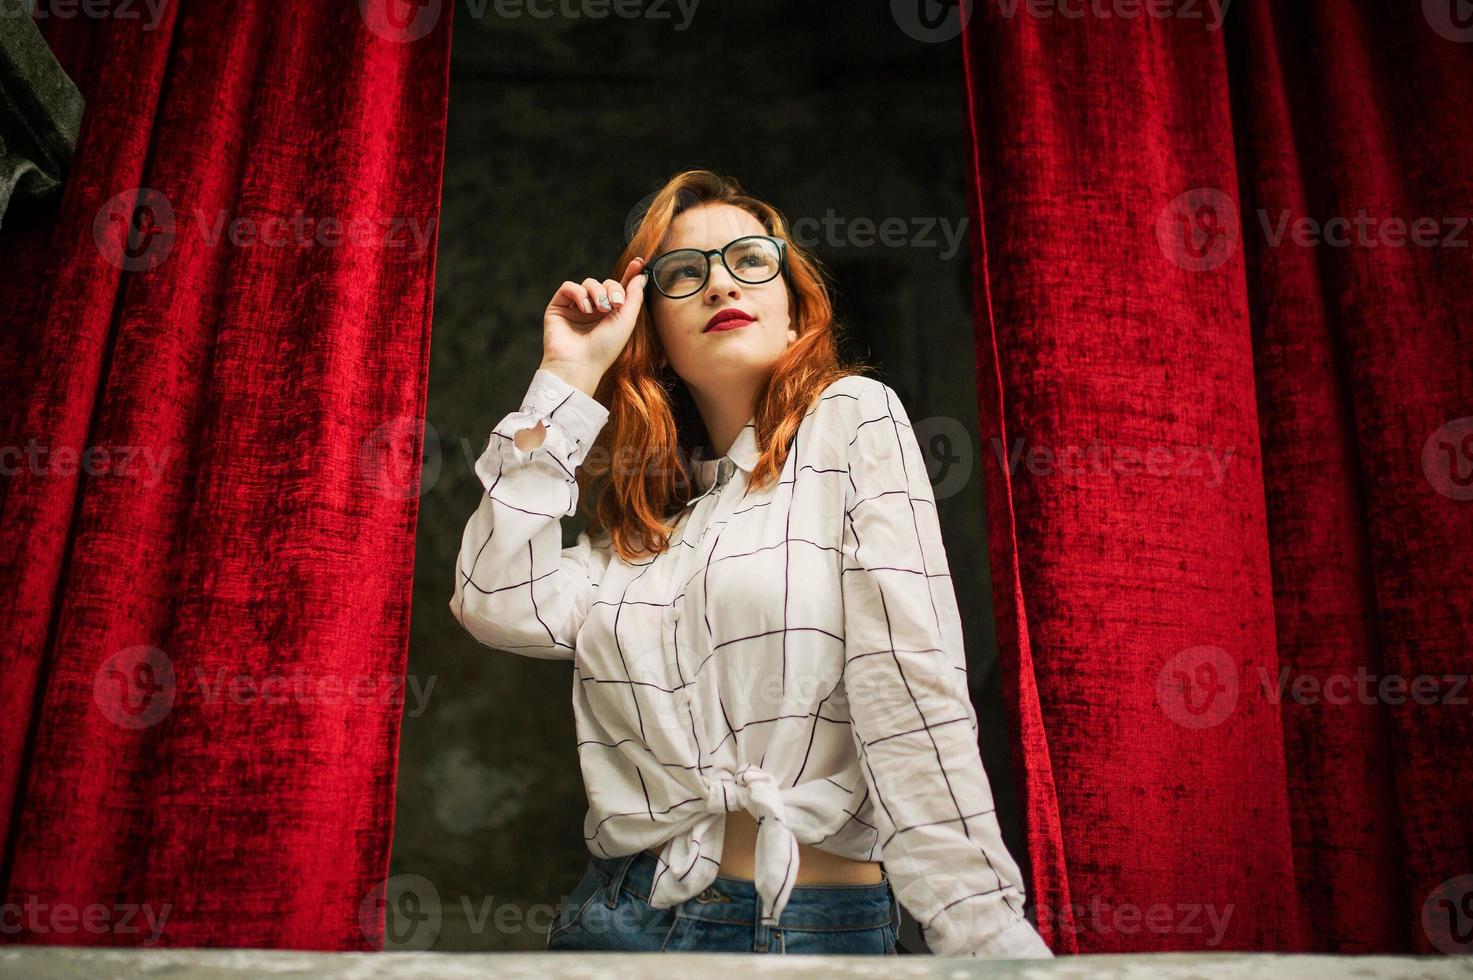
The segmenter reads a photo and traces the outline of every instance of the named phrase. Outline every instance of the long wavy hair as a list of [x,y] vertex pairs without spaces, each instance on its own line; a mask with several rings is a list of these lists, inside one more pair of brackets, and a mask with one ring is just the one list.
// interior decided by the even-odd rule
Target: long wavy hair
[[[650,313],[657,291],[647,283],[644,303],[628,342],[595,389],[594,398],[609,409],[609,419],[577,472],[583,510],[588,514],[590,535],[606,530],[616,552],[627,562],[668,549],[675,518],[696,491],[694,466],[712,455],[704,422],[685,383],[668,363],[661,368],[662,348]],[[618,279],[634,256],[654,257],[676,217],[690,208],[717,203],[743,208],[757,218],[769,235],[787,242],[783,280],[788,291],[790,318],[798,336],[778,358],[758,395],[754,413],[759,456],[752,473],[749,490],[779,479],[794,434],[820,392],[836,379],[870,370],[860,361],[840,362],[836,340],[842,329],[834,320],[827,275],[818,259],[790,239],[786,221],[776,208],[745,193],[736,180],[700,168],[677,173],[655,193],[615,264],[611,278]]]

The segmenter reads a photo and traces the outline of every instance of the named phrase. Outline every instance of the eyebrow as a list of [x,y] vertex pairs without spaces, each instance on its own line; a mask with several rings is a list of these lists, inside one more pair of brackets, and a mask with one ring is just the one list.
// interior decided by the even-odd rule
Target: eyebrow
[[682,249],[698,249],[703,251],[722,248],[734,241],[744,238],[756,236],[765,236],[770,234],[764,231],[761,232],[751,232],[739,234],[718,245],[713,245],[705,247],[693,244],[672,245],[655,251],[656,255],[666,252]]

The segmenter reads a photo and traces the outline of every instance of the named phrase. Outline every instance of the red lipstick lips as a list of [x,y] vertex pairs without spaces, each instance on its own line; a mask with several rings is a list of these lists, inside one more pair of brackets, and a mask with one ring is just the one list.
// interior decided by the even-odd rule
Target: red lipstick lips
[[703,332],[734,329],[754,320],[752,316],[738,309],[725,309],[712,316],[704,328]]

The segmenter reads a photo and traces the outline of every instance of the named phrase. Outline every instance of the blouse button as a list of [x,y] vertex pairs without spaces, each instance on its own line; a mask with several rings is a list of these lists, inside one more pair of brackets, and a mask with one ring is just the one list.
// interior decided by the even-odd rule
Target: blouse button
[[551,398],[556,397],[556,390],[551,387],[544,387],[541,392],[544,397]]

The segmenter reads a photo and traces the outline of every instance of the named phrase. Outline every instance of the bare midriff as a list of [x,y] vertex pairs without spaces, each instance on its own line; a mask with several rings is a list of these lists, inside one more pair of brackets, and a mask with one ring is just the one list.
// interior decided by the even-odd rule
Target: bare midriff
[[[852,884],[877,884],[883,880],[881,863],[851,859],[799,843],[799,869],[795,885]],[[718,875],[751,881],[755,879],[756,820],[745,810],[733,810],[726,814],[722,856],[718,871]],[[649,848],[649,852],[658,856],[661,848]]]

